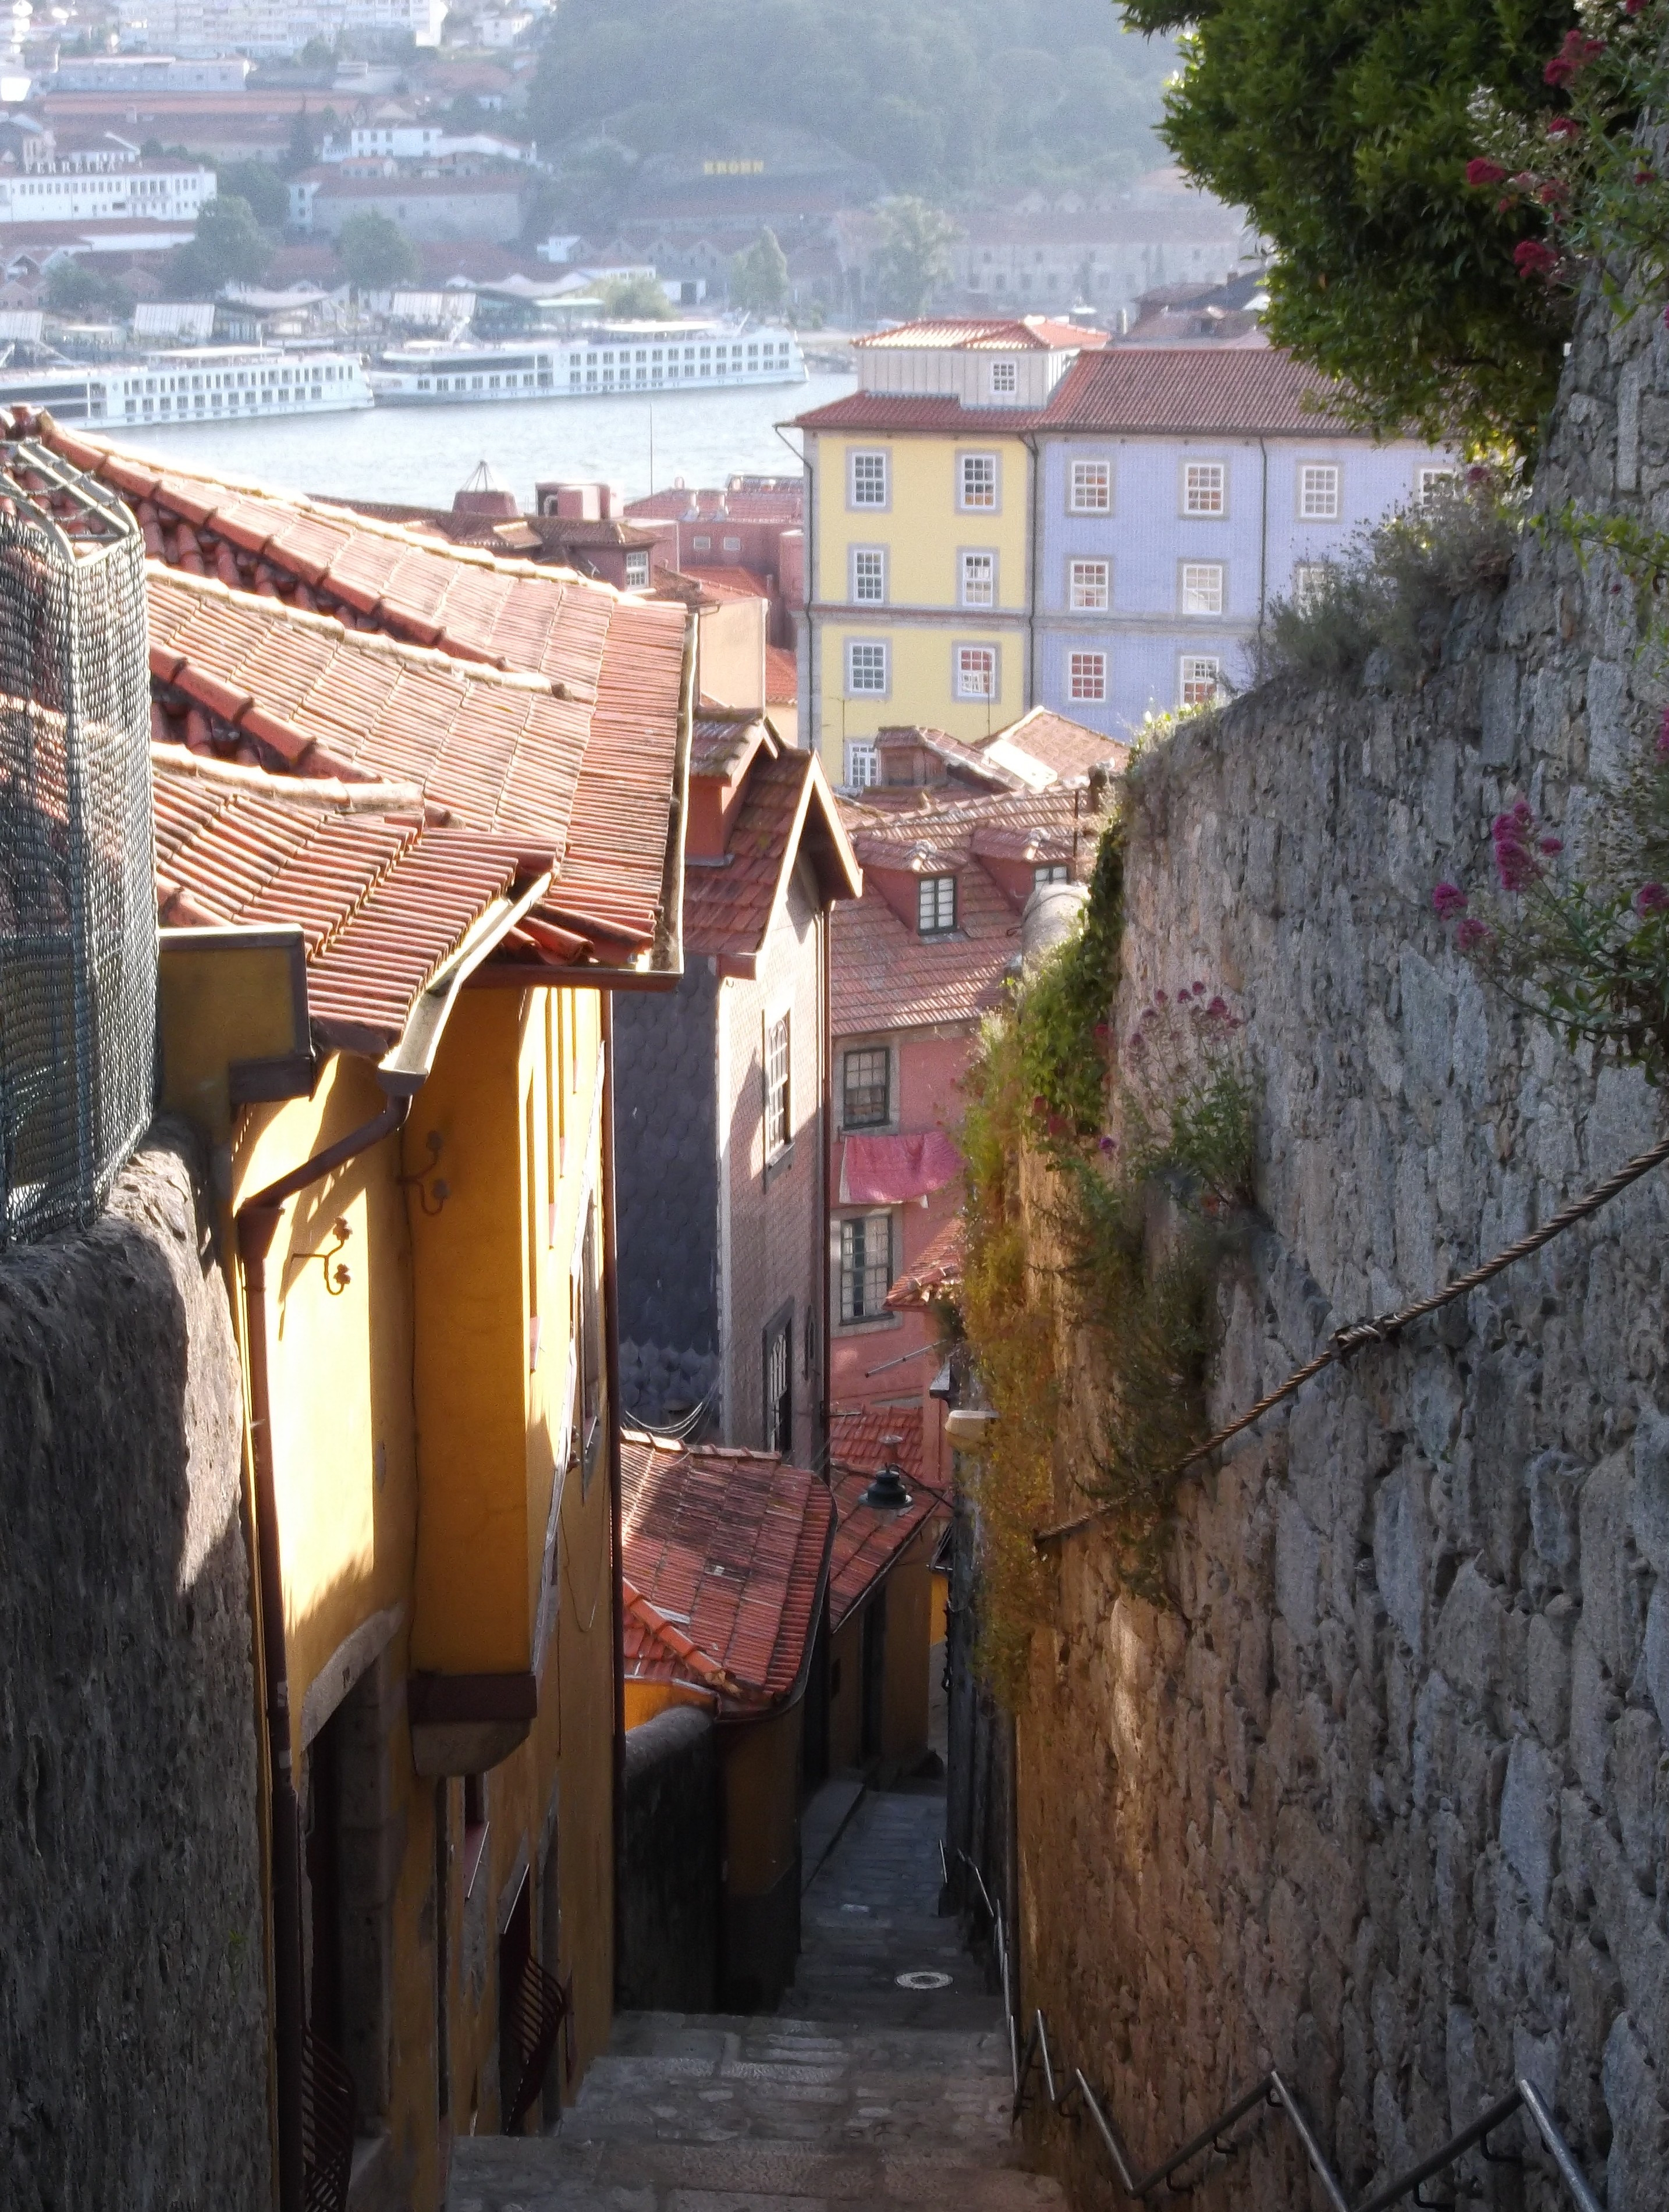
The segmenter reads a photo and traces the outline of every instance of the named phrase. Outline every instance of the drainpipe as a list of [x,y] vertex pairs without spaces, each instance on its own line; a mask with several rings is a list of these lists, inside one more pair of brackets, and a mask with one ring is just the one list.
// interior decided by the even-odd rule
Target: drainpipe
[[1268,490],[1269,463],[1266,440],[1261,434],[1259,439],[1261,464],[1260,551],[1258,626],[1260,634],[1264,627],[1266,596],[1268,538]]
[[616,1067],[612,994],[600,992],[605,1094],[601,1117],[604,1346],[605,1377],[610,1410],[607,1437],[611,1550],[610,1618],[613,1643],[610,1673],[613,1692],[613,1747],[611,1784],[614,1845],[613,1926],[616,1986],[623,1949],[626,1731],[623,1668],[622,1500],[620,1370],[616,1240],[615,1102]]
[[303,2199],[302,2069],[304,2021],[299,1801],[294,1782],[281,1548],[276,1509],[267,1335],[266,1263],[287,1200],[401,1128],[410,1112],[411,1095],[391,1097],[379,1114],[246,1201],[234,1216],[243,1279],[266,1717],[270,1769],[271,1905],[280,2212],[301,2212]]

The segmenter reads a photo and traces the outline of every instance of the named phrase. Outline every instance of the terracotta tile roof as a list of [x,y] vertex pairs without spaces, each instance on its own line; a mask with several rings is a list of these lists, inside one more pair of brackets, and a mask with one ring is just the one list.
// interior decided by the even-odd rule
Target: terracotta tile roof
[[1049,781],[1081,781],[1098,765],[1120,775],[1127,766],[1132,747],[1043,707],[1039,706],[986,741],[979,749],[986,761],[1007,768],[1029,788],[1043,788]]
[[318,1047],[381,1056],[399,1039],[416,999],[482,913],[526,872],[514,842],[383,817],[324,810],[288,800],[282,777],[252,777],[236,787],[158,760],[154,776],[158,912],[165,927],[296,922],[304,932],[312,1029]]
[[792,649],[768,645],[766,648],[766,702],[768,706],[796,702],[798,699],[798,657]]
[[723,865],[687,861],[684,887],[684,941],[688,951],[743,964],[757,961],[809,827],[821,846],[824,894],[850,901],[859,896],[862,879],[827,782],[814,754],[768,744],[756,752],[746,772],[743,794],[727,835]]
[[[76,436],[42,416],[39,434],[65,459],[117,490],[135,508],[151,553],[161,642],[179,654],[165,678],[170,708],[203,714],[194,745],[309,774],[411,776],[465,822],[518,835],[561,855],[561,875],[545,903],[511,939],[509,952],[534,960],[644,963],[673,958],[679,924],[677,849],[686,617],[561,571],[502,559],[319,501],[198,476]],[[190,596],[191,577],[217,579],[228,597]],[[294,620],[294,614],[333,617],[323,626]]]
[[688,489],[680,484],[626,503],[624,513],[634,520],[695,520],[798,524],[803,518],[804,495],[802,482],[796,480],[767,489]]
[[766,1454],[711,1447],[678,1448],[629,1430],[622,1434],[622,1566],[628,1593],[623,1663],[630,1679],[685,1680],[718,1693],[723,1705],[739,1713],[767,1711],[792,1698],[802,1680],[824,1588],[834,1516],[830,1494],[815,1475]]
[[964,1218],[959,1213],[944,1224],[909,1272],[901,1276],[894,1284],[883,1304],[889,1310],[901,1310],[927,1306],[938,1292],[961,1285],[965,1250]]
[[1044,410],[1019,408],[965,408],[955,396],[904,394],[859,391],[795,417],[789,427],[821,431],[891,432],[936,434],[974,433],[1017,437],[1044,424]]
[[1044,428],[1107,434],[1367,436],[1369,432],[1328,411],[1326,403],[1339,388],[1279,349],[1113,348],[1079,356],[1057,386],[1044,416]]
[[1023,780],[999,761],[990,760],[983,745],[965,741],[930,726],[883,726],[876,734],[883,775],[882,790],[888,787],[885,781],[886,757],[890,750],[921,746],[950,768],[974,778],[984,789],[1016,790],[1024,787]]
[[691,775],[725,777],[759,744],[768,742],[762,719],[749,710],[720,709],[704,696],[699,702],[692,729]]
[[[919,1407],[873,1407],[830,1413],[830,1477],[837,1517],[830,1566],[828,1592],[830,1630],[836,1632],[898,1561],[925,1525],[944,1512],[943,1499],[921,1486],[922,1409]],[[860,1502],[874,1473],[891,1456],[904,1474],[913,1497],[909,1506],[898,1512],[877,1511]]]
[[1105,332],[1040,317],[998,318],[929,318],[857,337],[852,342],[854,349],[867,350],[934,349],[1045,350],[1101,348],[1108,343]]
[[[841,814],[866,875],[863,896],[855,904],[836,908],[831,918],[832,1022],[836,1036],[976,1020],[999,1003],[1005,969],[1019,949],[1019,903],[980,863],[985,859],[1017,864],[1064,860],[1086,873],[1103,823],[1084,809],[1084,793],[1058,785],[1044,792],[957,796],[899,812],[843,802]],[[877,871],[912,876],[954,871],[958,878],[956,930],[945,936],[924,937],[899,917],[876,878]]]
[[686,563],[678,573],[696,581],[707,593],[719,599],[770,599],[773,594],[772,578],[738,564],[731,566],[700,566]]

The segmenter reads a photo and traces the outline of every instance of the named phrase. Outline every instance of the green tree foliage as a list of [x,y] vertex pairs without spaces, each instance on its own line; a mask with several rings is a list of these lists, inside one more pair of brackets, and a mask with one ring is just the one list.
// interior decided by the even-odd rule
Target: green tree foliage
[[733,258],[729,290],[732,305],[750,313],[768,315],[779,313],[786,305],[790,292],[787,259],[773,230],[764,228],[752,246]]
[[168,279],[172,296],[189,300],[213,300],[228,283],[258,283],[270,259],[272,243],[262,230],[248,202],[234,195],[219,195],[202,206],[192,240],[177,249],[171,258]]
[[875,283],[880,303],[886,312],[907,318],[919,315],[950,274],[949,247],[957,231],[953,220],[919,198],[905,196],[885,202],[880,210],[883,234],[875,264]]
[[1517,274],[1514,243],[1532,231],[1528,217],[1466,185],[1466,160],[1478,151],[1477,108],[1480,94],[1507,112],[1536,117],[1564,104],[1542,75],[1572,16],[1571,0],[1124,0],[1126,19],[1144,31],[1187,33],[1185,69],[1168,95],[1164,136],[1192,174],[1230,204],[1243,205],[1277,251],[1267,327],[1276,341],[1356,388],[1369,420],[1387,428],[1406,422],[1529,447],[1553,396],[1569,324],[1569,306]]
[[336,252],[351,283],[361,289],[382,289],[411,280],[419,273],[420,260],[410,238],[392,220],[375,210],[366,210],[345,219],[336,240]]
[[56,313],[78,317],[101,315],[125,321],[132,314],[134,301],[130,289],[85,259],[65,258],[55,263],[48,272],[45,291],[45,305]]
[[272,163],[258,157],[215,163],[219,194],[234,197],[246,202],[262,228],[276,233],[282,232],[288,222],[288,194],[284,179]]
[[746,155],[762,122],[815,134],[878,167],[889,190],[941,196],[978,185],[1127,178],[1161,157],[1153,138],[1162,82],[1174,59],[1169,46],[1122,35],[1110,0],[846,0],[836,9],[816,0],[567,0],[550,21],[530,102],[530,126],[543,145],[556,146],[605,125],[612,135],[642,154],[731,148]]
[[652,276],[640,275],[610,281],[598,289],[605,312],[614,318],[635,320],[666,320],[675,319],[676,312],[661,284]]

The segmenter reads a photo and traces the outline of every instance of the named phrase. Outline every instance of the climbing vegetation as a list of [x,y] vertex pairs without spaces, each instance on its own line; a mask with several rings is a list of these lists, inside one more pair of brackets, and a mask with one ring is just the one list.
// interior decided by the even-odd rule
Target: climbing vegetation
[[[1205,1388],[1217,1336],[1215,1276],[1226,1237],[1251,1200],[1255,1103],[1237,1017],[1201,982],[1154,996],[1127,1038],[1115,1041],[1111,1026],[1123,916],[1123,828],[1116,822],[1103,836],[1079,927],[1017,988],[1007,1007],[986,1024],[968,1077],[962,1139],[968,1182],[962,1320],[998,1420],[970,1478],[982,1533],[981,1663],[1000,1695],[1018,1698],[1033,1628],[1045,1617],[1047,1574],[1033,1540],[1036,1530],[1085,1499],[1107,1505],[1121,1571],[1134,1587],[1158,1595],[1157,1555],[1179,1461],[1205,1433]],[[1095,1408],[1088,1431],[1075,1440],[1061,1434],[1066,1401]]]

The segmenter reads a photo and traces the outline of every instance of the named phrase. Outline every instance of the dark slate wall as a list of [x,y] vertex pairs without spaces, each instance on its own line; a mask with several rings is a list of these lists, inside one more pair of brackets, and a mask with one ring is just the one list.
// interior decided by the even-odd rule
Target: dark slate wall
[[215,2212],[269,2203],[267,2057],[249,1583],[241,1514],[240,1375],[225,1292],[184,1136],[160,1130],[122,1176],[109,1212],[92,1232],[0,1256],[0,2058],[9,2111],[0,2144],[0,2200],[10,2212]]
[[718,1364],[718,1164],[716,1019],[719,986],[705,960],[695,957],[675,993],[616,994],[615,1012],[619,1289],[622,1398],[627,1414],[658,1420],[668,1404],[696,1401],[716,1379]]
[[621,2008],[701,2013],[716,2008],[720,1869],[719,1772],[713,1719],[698,1707],[677,1705],[629,1731],[626,1738],[622,1938],[616,1999]]

